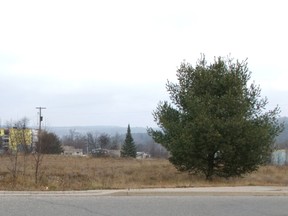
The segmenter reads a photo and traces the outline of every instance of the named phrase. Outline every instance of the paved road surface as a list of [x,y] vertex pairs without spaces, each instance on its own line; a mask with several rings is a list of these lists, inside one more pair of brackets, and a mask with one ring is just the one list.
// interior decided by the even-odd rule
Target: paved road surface
[[0,194],[0,215],[7,216],[89,216],[180,216],[233,216],[288,216],[288,196],[224,196],[220,195],[216,196],[205,195],[187,196],[167,196],[163,195],[159,196],[111,196],[77,195],[73,194],[69,195],[46,195],[40,194],[24,195],[14,194],[6,195]]

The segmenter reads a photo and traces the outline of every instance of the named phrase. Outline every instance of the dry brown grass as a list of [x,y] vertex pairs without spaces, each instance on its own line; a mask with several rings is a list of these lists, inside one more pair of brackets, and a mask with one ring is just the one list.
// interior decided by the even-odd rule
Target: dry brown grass
[[[205,181],[204,177],[192,175],[178,172],[167,160],[161,159],[138,160],[134,159],[110,158],[74,157],[65,156],[47,155],[44,159],[40,169],[41,171],[39,185],[34,184],[34,159],[30,155],[27,159],[26,173],[20,172],[24,169],[19,164],[19,173],[15,184],[13,186],[11,174],[8,169],[10,162],[8,157],[4,156],[0,157],[0,190],[70,190],[103,189],[137,188],[176,187],[216,186],[263,185],[288,185],[288,167],[284,166],[282,167],[268,166],[262,167],[256,172],[249,174],[242,178],[234,178],[228,179],[216,178],[212,181]],[[21,163],[22,158],[18,159]]]

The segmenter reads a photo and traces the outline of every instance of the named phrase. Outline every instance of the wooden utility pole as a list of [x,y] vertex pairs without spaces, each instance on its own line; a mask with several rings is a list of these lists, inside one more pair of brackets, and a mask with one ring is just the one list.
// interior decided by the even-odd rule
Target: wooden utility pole
[[39,109],[39,123],[38,140],[38,148],[36,147],[34,156],[35,162],[35,183],[38,184],[38,180],[40,165],[43,158],[42,151],[41,146],[42,148],[42,142],[41,138],[42,138],[41,124],[42,120],[43,122],[42,109],[47,109],[44,107],[36,107],[36,109]]
[[39,109],[39,134],[41,131],[41,122],[43,121],[42,110],[42,109],[46,109],[46,107],[36,107],[36,109]]

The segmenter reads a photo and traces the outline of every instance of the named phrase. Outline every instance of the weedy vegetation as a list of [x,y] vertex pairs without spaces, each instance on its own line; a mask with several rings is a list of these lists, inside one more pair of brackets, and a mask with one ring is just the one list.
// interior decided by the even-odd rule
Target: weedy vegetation
[[[39,179],[38,184],[35,184],[34,176],[35,174],[35,164],[33,156],[26,156],[25,173],[23,171],[23,166],[19,165],[17,180],[13,179],[13,174],[9,170],[10,162],[8,156],[0,156],[0,190],[48,190],[52,191],[71,190],[119,189],[134,188],[159,188],[182,187],[229,186],[277,185],[282,186],[288,185],[288,166],[283,166],[279,167],[275,166],[263,166],[257,171],[250,174],[247,174],[242,177],[228,178],[219,178],[215,177],[212,181],[207,181],[204,176],[191,175],[177,171],[175,167],[166,159],[148,159],[144,160],[124,158],[104,158],[82,157],[55,155],[45,155],[45,159],[42,163],[41,173],[39,173]],[[19,161],[23,161],[20,159],[25,155],[19,155]]]

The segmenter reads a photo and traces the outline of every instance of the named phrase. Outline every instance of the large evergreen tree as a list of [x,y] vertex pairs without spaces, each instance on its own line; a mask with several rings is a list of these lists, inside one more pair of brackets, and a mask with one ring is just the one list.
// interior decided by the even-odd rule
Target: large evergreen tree
[[178,170],[204,174],[207,179],[211,179],[214,175],[225,177],[237,176],[254,171],[263,163],[267,160],[275,137],[280,132],[282,127],[278,125],[277,117],[280,112],[278,106],[273,110],[264,113],[265,107],[268,103],[266,98],[261,98],[260,92],[260,88],[253,83],[248,86],[251,74],[248,69],[246,61],[236,62],[229,58],[216,57],[214,63],[207,65],[204,55],[197,63],[195,68],[188,63],[182,63],[180,67],[177,71],[178,84],[168,82],[166,87],[170,95],[171,103],[166,101],[159,104],[157,108],[154,112],[154,118],[161,130],[148,129],[149,134],[153,137],[155,141],[162,144],[171,154],[170,160]]
[[133,139],[131,132],[130,126],[128,123],[127,134],[126,132],[126,137],[122,146],[121,153],[121,157],[130,157],[135,158],[136,156],[136,146]]

